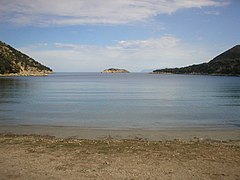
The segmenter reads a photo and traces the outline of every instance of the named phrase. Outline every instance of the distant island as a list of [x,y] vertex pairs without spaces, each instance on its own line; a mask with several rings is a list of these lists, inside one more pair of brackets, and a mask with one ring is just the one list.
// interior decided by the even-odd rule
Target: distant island
[[207,63],[203,63],[201,64],[178,68],[174,68],[158,69],[153,71],[154,74],[189,74],[210,75],[232,75],[239,76],[240,74],[240,45],[237,45],[232,48],[228,50],[217,56],[213,59]]
[[128,73],[130,72],[124,69],[122,69],[110,68],[105,70],[104,69],[103,73]]
[[9,45],[1,41],[0,42],[0,76],[42,76],[47,75],[53,72],[50,68],[43,65],[38,62],[25,54],[15,49]]

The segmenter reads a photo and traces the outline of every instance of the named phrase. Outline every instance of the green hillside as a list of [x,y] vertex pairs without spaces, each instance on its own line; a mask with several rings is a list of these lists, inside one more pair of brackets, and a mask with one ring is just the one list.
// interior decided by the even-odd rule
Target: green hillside
[[5,75],[9,74],[24,75],[45,75],[51,73],[52,71],[51,69],[41,64],[33,59],[10,46],[0,41],[0,74],[5,74]]
[[240,75],[240,45],[237,45],[232,48],[217,56],[213,59],[207,63],[197,64],[199,65],[193,65],[185,67],[179,68],[170,68],[154,70],[153,73],[160,74],[166,73],[181,74],[197,74],[216,75]]

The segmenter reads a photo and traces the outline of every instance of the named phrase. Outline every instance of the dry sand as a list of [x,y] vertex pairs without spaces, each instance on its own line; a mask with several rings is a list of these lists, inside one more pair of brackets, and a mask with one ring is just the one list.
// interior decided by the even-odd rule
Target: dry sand
[[206,140],[195,138],[191,140],[176,140],[148,141],[141,139],[136,140],[112,139],[111,137],[99,140],[88,140],[55,138],[50,136],[22,135],[0,134],[0,179],[83,179],[185,179],[240,179],[240,140],[228,141],[224,141]]

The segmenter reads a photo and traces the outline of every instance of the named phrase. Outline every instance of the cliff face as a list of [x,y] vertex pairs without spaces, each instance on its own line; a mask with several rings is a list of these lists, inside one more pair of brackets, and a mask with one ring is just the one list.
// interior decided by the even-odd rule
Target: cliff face
[[130,72],[124,69],[123,69],[109,68],[111,69],[107,69],[102,72],[105,73],[128,73]]
[[15,76],[13,75],[26,76],[41,76],[50,74],[52,71],[51,69],[43,65],[26,55],[15,49],[9,45],[6,44],[0,41],[0,75],[10,75]]
[[160,74],[164,73],[183,74],[192,74],[221,75],[240,75],[240,45],[237,45],[221,54],[217,56],[213,59],[207,63],[203,63],[201,64],[195,65],[179,68],[173,68],[161,69],[153,71],[153,73]]

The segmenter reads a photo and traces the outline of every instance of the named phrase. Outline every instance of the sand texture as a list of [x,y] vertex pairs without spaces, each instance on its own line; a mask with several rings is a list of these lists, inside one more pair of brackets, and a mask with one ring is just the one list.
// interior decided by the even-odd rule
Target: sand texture
[[0,134],[0,179],[68,179],[164,179],[222,179],[240,179],[240,141],[222,141],[194,139],[190,140],[178,140],[148,141],[140,139],[136,140],[118,140],[109,138],[102,140],[91,140],[69,139],[56,138],[49,136]]

